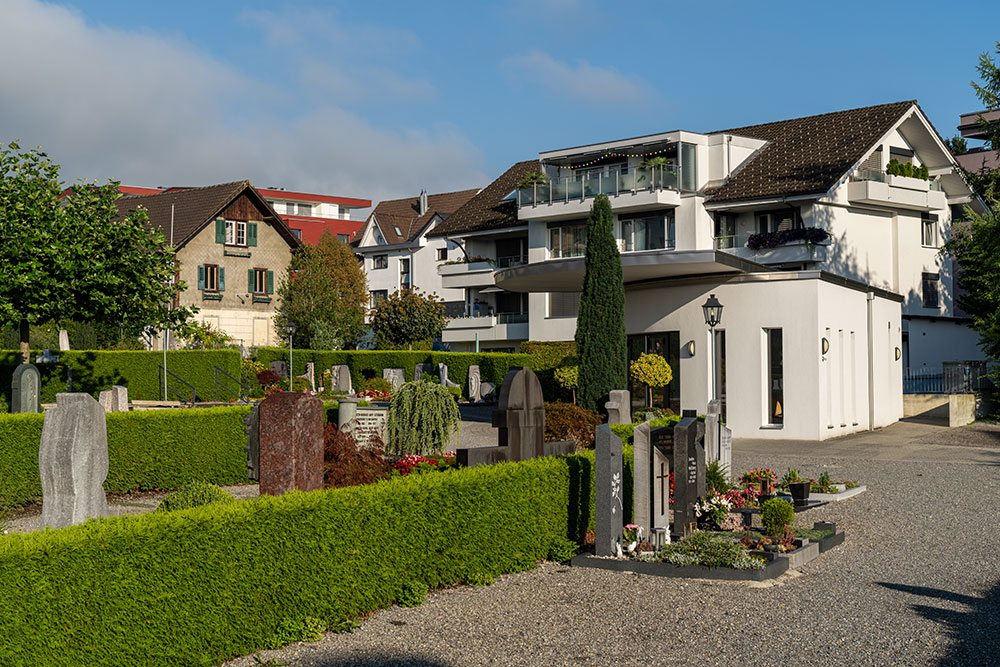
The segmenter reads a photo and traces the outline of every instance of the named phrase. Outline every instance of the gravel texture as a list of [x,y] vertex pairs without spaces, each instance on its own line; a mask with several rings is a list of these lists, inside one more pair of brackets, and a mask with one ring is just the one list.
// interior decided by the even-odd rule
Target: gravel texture
[[421,607],[384,609],[362,620],[361,627],[348,634],[326,634],[321,640],[239,658],[226,664],[235,667],[272,663],[298,666],[357,665],[663,664],[995,664],[1000,650],[1000,590],[997,566],[1000,553],[999,455],[992,465],[777,456],[762,457],[737,451],[735,465],[738,470],[765,464],[780,472],[791,466],[812,477],[827,469],[834,479],[859,479],[869,490],[854,498],[800,514],[807,523],[831,519],[848,532],[845,544],[773,582],[758,583],[668,579],[543,563],[533,571],[504,576],[487,587],[463,587],[434,591]]

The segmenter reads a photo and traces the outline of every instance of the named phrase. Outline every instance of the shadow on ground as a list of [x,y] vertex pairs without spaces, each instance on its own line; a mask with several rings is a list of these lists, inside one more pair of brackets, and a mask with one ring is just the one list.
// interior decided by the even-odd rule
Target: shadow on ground
[[995,586],[983,597],[976,597],[935,588],[879,582],[885,588],[934,600],[944,600],[968,606],[969,611],[959,611],[929,604],[913,604],[912,608],[924,618],[942,625],[953,642],[951,647],[937,664],[945,666],[996,664],[996,656],[985,654],[983,647],[987,644],[986,639],[995,636],[1000,630],[1000,585]]
[[342,658],[324,659],[314,664],[318,667],[339,667],[343,666],[362,667],[387,667],[391,666],[412,667],[448,667],[451,663],[446,662],[421,656],[390,653]]

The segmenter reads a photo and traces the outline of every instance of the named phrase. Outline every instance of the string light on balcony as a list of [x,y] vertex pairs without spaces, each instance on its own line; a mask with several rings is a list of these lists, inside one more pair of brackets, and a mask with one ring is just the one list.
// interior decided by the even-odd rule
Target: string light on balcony
[[610,158],[645,158],[661,154],[672,150],[672,148],[659,149],[659,150],[642,153],[619,153],[611,152],[587,162],[561,167],[573,170],[591,166]]

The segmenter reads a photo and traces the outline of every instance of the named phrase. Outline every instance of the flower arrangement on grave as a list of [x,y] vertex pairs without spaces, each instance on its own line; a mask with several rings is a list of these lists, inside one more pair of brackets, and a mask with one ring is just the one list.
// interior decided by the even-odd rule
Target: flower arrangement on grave
[[740,480],[745,485],[753,484],[758,486],[762,480],[768,480],[773,483],[777,478],[777,475],[769,468],[755,468],[742,474]]
[[643,535],[642,527],[635,524],[628,524],[624,526],[623,532],[622,543],[624,552],[628,554],[633,554],[641,542]]
[[798,470],[789,468],[786,473],[782,478],[780,486],[787,489],[791,483],[808,483],[813,484],[817,481],[809,478],[801,477]]
[[764,569],[766,560],[758,556],[752,555],[738,542],[728,537],[698,531],[673,544],[665,545],[656,555],[658,560],[680,566],[728,567],[736,569]]
[[759,503],[758,499],[760,494],[759,488],[749,486],[742,489],[731,489],[724,494],[731,504],[732,509],[740,510],[754,508],[758,507]]
[[387,402],[392,400],[392,393],[388,391],[369,389],[358,391],[357,397],[372,401],[383,401]]
[[695,506],[695,514],[698,519],[700,525],[713,529],[720,529],[730,512],[732,505],[728,498],[713,490],[709,490],[703,498],[699,499]]
[[454,451],[439,455],[423,456],[414,454],[403,456],[392,465],[391,475],[408,476],[411,472],[419,474],[445,470],[455,466],[455,455]]

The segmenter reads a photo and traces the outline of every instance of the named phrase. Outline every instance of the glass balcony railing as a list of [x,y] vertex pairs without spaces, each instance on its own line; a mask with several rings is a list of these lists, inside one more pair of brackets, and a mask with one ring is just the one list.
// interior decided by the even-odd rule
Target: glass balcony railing
[[584,175],[554,179],[518,189],[518,207],[582,200],[601,194],[612,196],[640,191],[671,190],[679,190],[681,169],[679,165],[668,164],[651,167],[617,168],[607,173],[589,173]]
[[[860,181],[887,182],[887,173],[873,169],[858,169],[852,176],[852,181]],[[934,180],[928,180],[929,190],[939,192],[943,191],[940,181]]]
[[747,235],[730,235],[726,236],[720,236],[714,237],[714,248],[717,250],[740,248],[744,247],[747,241],[748,237]]
[[528,323],[528,313],[498,313],[497,318],[499,324],[513,324]]
[[495,268],[508,268],[527,264],[527,257],[518,255],[516,256],[505,256],[497,257],[495,264]]

